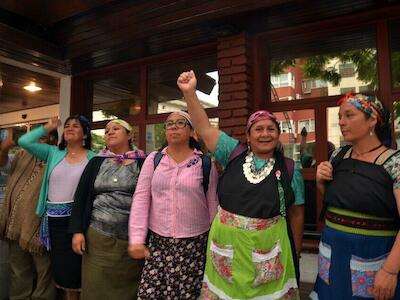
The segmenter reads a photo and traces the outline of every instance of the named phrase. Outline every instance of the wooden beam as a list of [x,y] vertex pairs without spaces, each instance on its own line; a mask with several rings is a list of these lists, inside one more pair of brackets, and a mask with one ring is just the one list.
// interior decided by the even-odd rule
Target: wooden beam
[[226,17],[276,5],[289,2],[288,0],[252,0],[248,1],[234,0],[228,0],[210,1],[206,2],[198,0],[194,0],[189,3],[186,1],[164,1],[164,5],[159,1],[148,2],[137,6],[131,6],[113,14],[106,15],[101,19],[96,13],[89,16],[85,16],[81,19],[75,19],[63,25],[58,32],[58,35],[63,44],[67,46],[67,54],[69,58],[78,56],[92,52],[94,48],[98,50],[112,47],[128,40],[132,40],[150,36],[159,33],[168,31],[202,22],[206,23],[214,19]]
[[68,74],[68,69],[64,59],[63,51],[57,46],[51,43],[13,28],[7,25],[0,23],[0,56],[2,56],[32,65],[38,66],[64,74]]

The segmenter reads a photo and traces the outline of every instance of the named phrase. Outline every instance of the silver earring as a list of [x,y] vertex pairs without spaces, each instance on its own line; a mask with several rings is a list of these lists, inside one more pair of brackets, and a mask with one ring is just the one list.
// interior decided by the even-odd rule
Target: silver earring
[[373,136],[374,132],[373,134],[373,130],[370,131],[370,136]]

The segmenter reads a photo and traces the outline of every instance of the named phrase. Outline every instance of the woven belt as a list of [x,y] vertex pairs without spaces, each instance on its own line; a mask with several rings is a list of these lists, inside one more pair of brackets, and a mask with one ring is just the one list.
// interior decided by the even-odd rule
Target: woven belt
[[354,228],[369,230],[380,231],[380,230],[385,231],[393,231],[399,229],[399,223],[393,219],[382,219],[384,218],[376,219],[368,219],[360,217],[352,216],[347,216],[333,211],[328,209],[325,216],[328,221],[332,223]]

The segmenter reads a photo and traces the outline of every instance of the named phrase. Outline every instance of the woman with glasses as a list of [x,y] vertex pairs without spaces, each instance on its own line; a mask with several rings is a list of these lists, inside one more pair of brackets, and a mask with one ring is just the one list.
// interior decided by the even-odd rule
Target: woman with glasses
[[174,112],[169,115],[165,123],[167,146],[160,152],[152,152],[145,160],[134,195],[129,224],[129,253],[134,259],[146,258],[138,293],[138,299],[195,299],[199,297],[205,262],[205,251],[210,223],[216,213],[217,203],[216,194],[217,172],[215,167],[211,164],[208,189],[204,187],[203,159],[197,142],[193,137],[194,133],[191,119],[186,112]]
[[[201,295],[200,299],[299,299],[298,286],[296,278],[296,252],[300,253],[304,208],[304,187],[301,174],[294,166],[294,161],[284,158],[278,145],[280,130],[278,121],[272,113],[264,110],[253,113],[248,120],[246,128],[247,147],[210,125],[208,118],[196,95],[197,82],[194,71],[181,73],[177,81],[187,103],[189,112],[195,128],[202,137],[208,148],[225,170],[218,183],[219,208],[210,230],[207,249],[207,260]],[[295,245],[291,241],[290,235],[292,231]]]
[[36,213],[41,219],[40,238],[43,244],[50,252],[51,266],[56,286],[66,292],[67,300],[78,300],[81,286],[81,257],[73,252],[71,247],[72,235],[68,233],[68,223],[70,218],[75,191],[82,173],[86,165],[95,155],[91,150],[91,134],[90,123],[84,116],[75,115],[67,118],[64,124],[64,130],[61,143],[57,146],[40,143],[39,139],[47,133],[57,129],[60,122],[57,117],[51,118],[48,123],[25,134],[18,141],[19,145],[34,156],[46,162],[45,170],[38,203]]
[[72,244],[73,249],[78,255],[82,255],[82,286],[81,299],[86,300],[94,299],[121,300],[136,299],[137,290],[144,261],[131,259],[127,254],[128,240],[128,221],[132,200],[141,166],[145,157],[143,152],[137,149],[132,143],[132,126],[121,118],[109,121],[105,129],[105,142],[107,149],[91,160],[85,169],[81,178],[77,189],[69,227],[69,231],[74,234]]

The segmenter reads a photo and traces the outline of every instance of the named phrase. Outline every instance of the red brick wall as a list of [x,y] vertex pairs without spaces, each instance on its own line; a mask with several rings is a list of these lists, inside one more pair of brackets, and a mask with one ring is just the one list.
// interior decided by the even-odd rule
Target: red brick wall
[[219,82],[219,104],[218,109],[219,123],[219,127],[228,134],[239,139],[243,142],[246,141],[245,136],[245,130],[247,119],[252,109],[253,96],[252,91],[252,85],[253,81],[252,74],[252,59],[251,42],[245,34],[241,34],[231,37],[219,38],[218,43],[218,51],[217,56],[218,60]]

